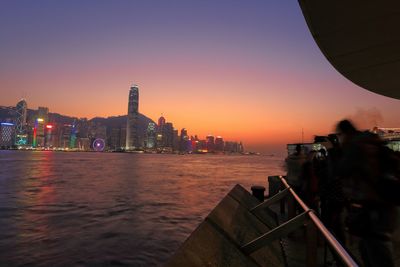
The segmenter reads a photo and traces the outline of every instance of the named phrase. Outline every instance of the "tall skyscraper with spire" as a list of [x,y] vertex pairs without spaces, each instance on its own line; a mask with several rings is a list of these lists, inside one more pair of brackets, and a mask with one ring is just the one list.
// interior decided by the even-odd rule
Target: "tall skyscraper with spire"
[[127,116],[126,139],[126,150],[131,150],[135,149],[138,145],[138,118],[139,114],[138,110],[139,96],[139,89],[137,85],[132,85],[129,92],[128,112]]

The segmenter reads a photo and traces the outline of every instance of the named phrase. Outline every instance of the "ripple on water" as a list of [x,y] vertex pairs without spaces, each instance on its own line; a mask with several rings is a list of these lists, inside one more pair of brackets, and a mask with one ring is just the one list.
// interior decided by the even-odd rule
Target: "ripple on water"
[[281,162],[273,158],[258,157],[195,155],[188,156],[168,155],[140,155],[116,153],[70,153],[12,152],[6,155],[10,160],[5,160],[1,150],[0,155],[2,168],[12,170],[11,174],[0,171],[0,257],[5,266],[153,266],[163,265],[179,246],[227,192],[237,183],[243,184],[248,188],[253,184],[264,184],[267,176],[280,173],[271,173],[267,170],[277,171]]

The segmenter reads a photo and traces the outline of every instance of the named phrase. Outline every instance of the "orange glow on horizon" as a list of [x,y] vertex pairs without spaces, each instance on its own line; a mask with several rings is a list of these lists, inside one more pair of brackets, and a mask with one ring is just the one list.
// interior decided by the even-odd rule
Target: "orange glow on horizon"
[[[245,148],[266,145],[279,145],[302,141],[302,128],[304,132],[304,141],[309,141],[316,135],[331,133],[337,120],[353,115],[357,107],[378,107],[385,121],[376,121],[383,126],[398,126],[400,122],[397,117],[398,101],[375,95],[358,88],[345,81],[326,81],[322,91],[320,83],[314,81],[312,76],[302,77],[301,73],[291,73],[289,80],[287,74],[271,67],[263,68],[257,65],[224,69],[216,67],[208,69],[197,66],[195,58],[193,64],[170,66],[159,64],[149,65],[147,69],[134,69],[136,81],[139,85],[139,112],[156,122],[163,112],[167,122],[172,122],[175,129],[187,128],[189,136],[196,135],[202,140],[209,134],[223,136],[226,141],[242,141]],[[45,82],[32,85],[32,90],[48,90],[46,101],[42,98],[33,95],[27,98],[28,108],[35,109],[39,106],[48,106],[50,111],[70,116],[92,118],[125,115],[127,110],[131,71],[129,67],[124,65],[112,70],[96,66],[84,75],[69,70],[72,77],[76,76],[76,80],[60,83],[56,90],[52,90],[55,84],[39,73],[32,73]],[[30,76],[22,79],[13,78],[16,82],[9,86],[10,90],[26,87],[24,80]],[[337,87],[345,88],[352,96],[339,98],[335,93]],[[373,127],[374,121],[363,119],[362,127]],[[66,72],[59,70],[53,79]],[[59,101],[59,99],[74,99],[74,101]],[[345,108],[338,108],[338,101]],[[8,100],[11,106],[14,98]]]

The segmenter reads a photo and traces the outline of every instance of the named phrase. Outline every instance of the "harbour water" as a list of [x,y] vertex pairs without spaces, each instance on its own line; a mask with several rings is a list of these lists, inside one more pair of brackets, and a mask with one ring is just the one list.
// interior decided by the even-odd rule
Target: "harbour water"
[[0,151],[0,266],[155,266],[163,264],[221,199],[235,184],[240,183],[249,190],[250,186],[256,184],[266,185],[267,176],[283,173],[282,166],[283,158],[266,156],[221,155],[177,155],[155,154],[99,153],[83,153]]

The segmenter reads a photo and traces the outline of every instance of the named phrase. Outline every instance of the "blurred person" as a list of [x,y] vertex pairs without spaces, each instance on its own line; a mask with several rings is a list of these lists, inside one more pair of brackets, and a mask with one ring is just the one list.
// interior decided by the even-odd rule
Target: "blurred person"
[[342,183],[338,176],[338,164],[341,154],[337,136],[332,134],[328,136],[328,142],[324,145],[326,149],[319,152],[323,155],[318,162],[317,170],[318,184],[318,192],[320,200],[321,218],[322,221],[327,227],[344,246],[345,242],[345,236],[343,214],[345,207],[345,200]]
[[350,233],[360,237],[359,248],[361,256],[365,266],[386,266],[390,267],[394,266],[393,253],[392,234],[397,226],[396,211],[395,203],[386,199],[384,191],[380,189],[384,183],[385,176],[390,169],[384,161],[384,154],[390,153],[385,147],[383,141],[375,134],[368,132],[361,132],[356,129],[351,122],[347,120],[338,122],[337,129],[343,153],[338,166],[338,174],[342,180],[344,193],[349,201],[349,214],[347,220],[347,226]]
[[301,179],[302,181],[301,196],[305,203],[312,209],[318,212],[318,201],[317,197],[318,189],[318,180],[317,173],[318,163],[319,157],[317,152],[312,150],[308,154],[306,159],[302,167]]
[[[295,153],[289,155],[285,160],[287,172],[286,178],[288,183],[293,189],[297,194],[301,195],[302,191],[303,183],[302,177],[303,165],[306,160],[306,156],[304,154],[302,150],[302,146],[300,144],[296,144]],[[296,206],[293,199],[288,199],[288,217],[291,218],[295,216],[296,212]]]

